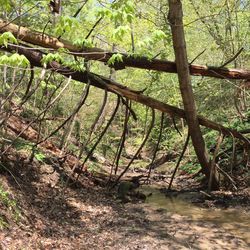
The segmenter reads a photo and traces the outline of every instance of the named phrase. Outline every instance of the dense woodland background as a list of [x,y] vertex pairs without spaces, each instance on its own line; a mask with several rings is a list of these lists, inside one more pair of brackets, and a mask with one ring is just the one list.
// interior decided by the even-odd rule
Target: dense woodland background
[[[21,42],[22,35],[15,34],[16,38],[8,32],[1,35],[0,40],[2,50],[0,59],[1,69],[1,133],[2,157],[7,154],[10,147],[14,146],[17,151],[23,150],[30,153],[30,158],[35,158],[42,162],[46,159],[46,153],[35,144],[47,139],[63,151],[73,154],[84,161],[109,122],[117,103],[116,95],[65,77],[46,67],[53,61],[57,62],[74,70],[86,70],[114,80],[123,85],[165,103],[178,107],[183,108],[177,74],[127,67],[119,67],[123,60],[123,52],[135,59],[143,57],[148,60],[161,59],[169,61],[175,61],[171,31],[168,18],[169,7],[167,1],[90,1],[1,1],[1,32],[8,30],[8,24],[14,24],[55,37],[62,41],[68,41],[75,46],[83,47],[90,52],[84,53],[85,59],[65,49],[44,48],[33,44],[32,48],[39,48],[41,52],[45,53],[42,62],[44,69],[35,68],[26,58],[15,53],[11,55],[5,50],[16,51],[29,43]],[[207,66],[245,69],[249,69],[250,9],[250,1],[202,1],[188,0],[182,2],[184,14],[183,18],[189,63]],[[220,79],[212,77],[192,76],[192,83],[198,114],[210,120],[232,129],[249,133],[250,112],[249,107],[249,81],[245,79]],[[117,149],[121,143],[121,137],[124,132],[124,121],[128,120],[122,156],[119,160],[119,166],[125,166],[127,159],[132,157],[143,142],[152,123],[152,111],[149,107],[124,99],[112,123],[96,147],[94,152],[105,159],[112,165],[113,159],[117,158]],[[164,156],[170,169],[174,168],[185,143],[188,131],[185,120],[172,116],[164,115],[163,121],[161,112],[155,111],[154,125],[145,146],[136,157],[143,158],[140,167]],[[223,172],[228,173],[224,177],[232,188],[236,180],[245,185],[248,179],[249,157],[249,148],[243,146],[242,141],[228,135],[220,144],[220,133],[211,129],[202,127],[202,131],[211,159],[215,158]],[[184,172],[197,173],[200,167],[190,142],[180,167]],[[38,134],[32,141],[24,140],[18,130],[13,117],[17,117],[31,125]],[[92,48],[98,48],[108,52],[116,52],[105,64],[101,58],[94,60],[87,60]],[[89,160],[85,167],[90,171],[97,170],[101,165]],[[12,124],[12,134],[10,132],[8,123]],[[136,113],[128,117],[129,112]],[[83,106],[78,105],[82,102]]]
[[250,119],[250,0],[244,0],[139,0],[57,0],[53,1],[13,0],[0,0],[0,249],[173,249],[249,249]]

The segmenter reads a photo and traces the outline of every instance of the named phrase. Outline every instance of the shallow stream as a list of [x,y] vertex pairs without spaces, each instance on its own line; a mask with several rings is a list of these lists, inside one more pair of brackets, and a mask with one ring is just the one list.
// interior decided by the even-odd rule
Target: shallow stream
[[152,195],[146,198],[146,203],[153,207],[154,209],[158,209],[162,210],[163,214],[166,213],[167,215],[176,214],[187,217],[187,218],[197,222],[206,223],[211,223],[215,225],[219,228],[222,228],[245,241],[246,243],[250,245],[250,213],[246,211],[242,208],[237,209],[233,209],[201,208],[191,203],[190,199],[188,199],[191,193],[183,193],[178,195],[174,197],[173,196],[169,197],[162,193],[158,189],[151,187],[147,187],[143,186],[140,190],[146,194],[152,193]]

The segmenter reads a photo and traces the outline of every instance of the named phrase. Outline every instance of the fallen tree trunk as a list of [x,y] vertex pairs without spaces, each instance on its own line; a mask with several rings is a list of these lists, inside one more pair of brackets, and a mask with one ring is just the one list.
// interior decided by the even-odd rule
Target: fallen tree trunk
[[174,161],[177,157],[178,155],[175,153],[169,153],[164,155],[163,155],[158,159],[157,159],[152,163],[148,164],[146,167],[146,169],[149,169],[151,166],[151,169],[155,169],[159,167],[165,163],[167,162]]
[[[20,117],[14,116],[10,116],[7,121],[7,127],[16,134],[19,135],[20,133],[20,137],[31,142],[36,143],[38,138],[38,132],[31,127],[31,126],[27,128],[27,122],[26,122]],[[78,161],[76,156],[75,156],[68,154],[67,155],[55,145],[51,142],[47,140],[38,146],[40,147],[47,152],[57,157],[65,158],[65,162],[67,163],[69,167],[73,168],[74,165],[78,163],[79,167],[82,163]]]
[[[108,62],[108,61],[114,53],[103,50],[99,48],[81,48],[74,45],[68,41],[60,40],[56,38],[39,32],[33,31],[25,27],[19,26],[8,22],[0,18],[0,31],[1,33],[9,31],[10,32],[19,39],[26,42],[31,44],[54,49],[65,48],[78,56],[84,57],[90,60],[95,60],[103,62]],[[130,55],[123,54],[123,62],[116,63],[113,68],[119,69],[123,69],[126,67],[132,67],[144,69],[153,70],[171,73],[177,73],[175,62],[170,62],[172,61],[154,59],[150,60],[145,57],[134,57]],[[250,70],[238,69],[232,69],[208,66],[192,64],[193,65],[189,65],[190,74],[197,76],[205,76],[218,78],[237,79],[250,79]]]
[[[88,173],[88,169],[87,165],[84,166],[84,170],[81,171],[82,161],[79,161],[77,157],[73,154],[69,153],[66,153],[60,149],[54,144],[51,141],[47,140],[37,146],[42,149],[43,152],[48,153],[48,154],[53,156],[60,161],[65,164],[72,169],[76,166],[75,171],[77,173]],[[28,123],[27,123],[22,117],[13,115],[8,118],[7,123],[7,128],[15,134],[26,140],[35,144],[37,142],[38,136],[38,132],[30,126],[27,128]],[[106,174],[96,173],[93,175],[97,181],[101,177],[107,179],[110,175],[108,174],[110,169],[104,165],[103,164],[103,157],[96,154],[94,154],[93,157],[98,163],[102,163],[102,171],[106,172]],[[116,179],[114,175],[111,175],[112,179]]]
[[[89,80],[91,85],[101,89],[105,89],[110,92],[117,94],[139,103],[168,114],[172,117],[177,117],[186,119],[185,110],[166,104],[155,99],[144,95],[137,91],[133,90],[110,79],[96,74],[85,71],[73,71],[69,68],[61,65],[57,62],[53,61],[47,66],[52,70],[67,77],[71,76],[74,80],[85,83]],[[233,136],[241,140],[249,145],[250,143],[248,139],[243,135],[237,131],[223,126],[212,121],[206,119],[198,115],[199,124],[223,133],[224,135]],[[39,51],[32,51],[23,47],[18,47],[20,48],[15,48],[15,52],[25,55],[32,65],[38,67],[42,67],[41,58],[42,60],[43,53]],[[0,49],[11,52],[14,50],[14,47],[8,45],[8,48],[2,47]]]

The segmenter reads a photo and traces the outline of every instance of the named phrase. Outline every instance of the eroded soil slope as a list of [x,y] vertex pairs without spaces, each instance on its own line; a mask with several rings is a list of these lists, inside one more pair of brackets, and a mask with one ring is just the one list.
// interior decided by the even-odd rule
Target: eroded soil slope
[[64,189],[65,182],[67,175],[65,171],[52,165],[41,164],[37,162],[29,163],[24,158],[23,161],[14,161],[8,164],[9,172],[3,171],[0,177],[1,185],[11,193],[11,197],[15,198],[19,207],[21,216],[18,223],[9,222],[9,227],[2,230],[0,234],[1,249],[129,249],[248,249],[247,242],[212,223],[201,221],[194,221],[187,217],[152,207],[148,204],[138,203],[133,203],[122,204],[115,198],[115,194],[109,192],[105,189],[94,185],[90,178],[84,177],[76,184]]

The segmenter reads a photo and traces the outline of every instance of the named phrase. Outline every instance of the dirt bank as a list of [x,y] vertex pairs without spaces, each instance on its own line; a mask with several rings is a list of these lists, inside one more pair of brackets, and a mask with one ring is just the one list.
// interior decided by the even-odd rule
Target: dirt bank
[[85,177],[78,184],[63,191],[63,187],[65,183],[65,173],[60,169],[56,169],[49,165],[37,163],[31,164],[15,164],[8,165],[12,175],[4,171],[0,177],[1,184],[17,201],[21,214],[18,224],[10,223],[9,227],[2,230],[0,234],[1,249],[118,249],[242,249],[248,249],[247,242],[215,224],[211,222],[193,220],[186,216],[156,208],[148,204],[138,203],[134,204],[128,203],[123,205],[116,200],[114,194],[96,186]]

